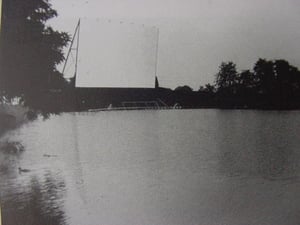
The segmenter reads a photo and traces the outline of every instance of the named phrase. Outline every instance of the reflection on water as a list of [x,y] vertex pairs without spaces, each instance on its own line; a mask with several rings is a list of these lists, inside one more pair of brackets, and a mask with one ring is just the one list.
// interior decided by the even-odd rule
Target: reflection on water
[[45,121],[36,121],[2,138],[1,142],[20,142],[26,151],[14,152],[0,151],[0,199],[3,210],[3,224],[64,224],[68,225],[123,224],[173,224],[208,224],[213,225],[228,224],[232,225],[251,224],[269,225],[278,224],[292,225],[300,223],[299,163],[300,131],[300,114],[296,112],[278,112],[211,110],[182,110],[178,111],[134,111],[87,113],[70,113],[52,117]]
[[41,183],[40,179],[36,177],[31,177],[28,184],[24,187],[22,184],[18,186],[14,186],[14,188],[7,191],[2,201],[3,224],[9,224],[13,225],[22,224],[27,224],[36,225],[47,224],[51,225],[54,224],[61,225],[65,224],[64,213],[61,207],[62,203],[60,201],[64,192],[64,182],[53,179],[51,174],[45,174],[43,183]]
[[20,154],[16,153],[12,154],[10,152],[0,151],[0,158],[1,162],[0,173],[1,181],[0,186],[2,214],[2,223],[6,225],[22,225],[26,224],[35,225],[48,224],[65,225],[65,214],[62,207],[63,203],[62,199],[65,194],[65,184],[63,179],[49,171],[40,171],[39,175],[32,173],[28,174],[26,173],[31,171],[24,172],[20,171],[17,167],[21,158]]

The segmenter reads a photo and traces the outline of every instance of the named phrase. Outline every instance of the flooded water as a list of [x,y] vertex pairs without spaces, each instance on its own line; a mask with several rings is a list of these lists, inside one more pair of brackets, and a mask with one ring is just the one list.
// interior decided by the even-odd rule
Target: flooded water
[[300,112],[282,112],[211,110],[167,110],[165,111],[124,111],[89,113],[70,113],[54,116],[47,120],[37,120],[7,134],[0,141],[20,142],[24,147],[24,151],[14,152],[3,149],[0,152],[0,197],[3,225],[166,225],[300,225]]

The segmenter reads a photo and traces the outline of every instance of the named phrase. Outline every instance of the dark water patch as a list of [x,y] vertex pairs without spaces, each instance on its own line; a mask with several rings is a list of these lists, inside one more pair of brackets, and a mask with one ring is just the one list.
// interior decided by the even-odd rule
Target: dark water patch
[[30,176],[29,181],[25,183],[17,185],[14,188],[6,189],[6,193],[2,193],[1,205],[2,207],[2,216],[3,224],[10,225],[22,225],[26,224],[35,225],[62,225],[66,224],[65,214],[63,208],[62,198],[65,193],[65,183],[61,178],[55,177],[50,173],[46,173],[43,178],[34,176]]

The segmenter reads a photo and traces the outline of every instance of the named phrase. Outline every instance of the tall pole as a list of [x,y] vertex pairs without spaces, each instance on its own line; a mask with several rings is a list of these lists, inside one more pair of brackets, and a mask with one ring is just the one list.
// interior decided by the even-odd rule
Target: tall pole
[[77,72],[78,64],[79,46],[80,30],[80,18],[78,22],[77,36],[77,40],[76,53],[76,58],[75,67],[74,82],[75,87],[76,85]]
[[[74,49],[72,48],[76,37],[77,37],[77,47],[76,52],[77,52],[78,52],[79,42],[79,34],[80,22],[80,18],[78,22],[78,23],[75,29],[75,31],[72,38],[69,50],[68,51],[64,66],[62,72],[63,76],[66,68],[66,65],[67,63],[72,50]],[[77,60],[78,54],[76,53],[76,63],[77,64]],[[76,65],[75,69],[75,75],[77,71],[76,72],[77,67],[78,66]]]
[[157,70],[158,58],[158,54],[159,40],[159,28],[157,28],[157,38],[156,47],[156,51],[155,66],[155,76],[157,80]]

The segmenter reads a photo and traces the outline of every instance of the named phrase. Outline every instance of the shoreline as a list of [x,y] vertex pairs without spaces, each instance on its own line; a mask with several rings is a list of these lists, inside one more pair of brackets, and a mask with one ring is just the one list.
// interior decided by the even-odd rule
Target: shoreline
[[[15,129],[25,123],[29,121],[27,114],[30,110],[26,107],[20,105],[4,104],[0,104],[0,139],[7,131]],[[193,107],[189,106],[191,107],[187,107],[173,108],[177,110],[205,109],[228,110],[242,110],[249,111],[247,110],[264,111],[299,111],[299,108],[293,108],[285,109],[287,108],[265,107],[223,107],[205,106],[201,107],[197,106]],[[63,110],[58,113],[71,112],[83,112],[116,111],[133,111],[137,110],[141,111],[152,110],[165,110],[164,108],[134,109],[128,109],[130,108],[120,110],[113,108],[108,109],[106,108],[99,109],[88,108],[90,109],[74,110]]]

